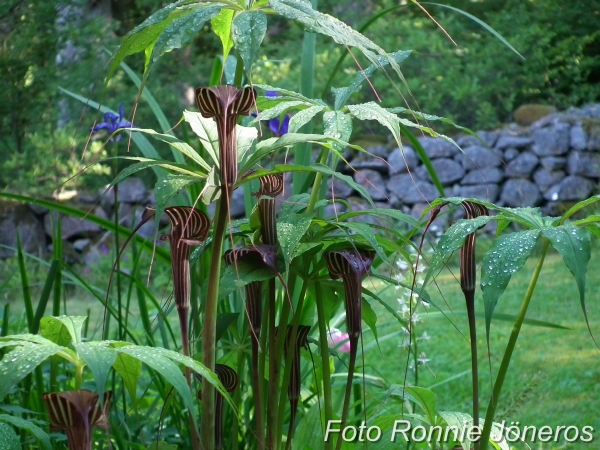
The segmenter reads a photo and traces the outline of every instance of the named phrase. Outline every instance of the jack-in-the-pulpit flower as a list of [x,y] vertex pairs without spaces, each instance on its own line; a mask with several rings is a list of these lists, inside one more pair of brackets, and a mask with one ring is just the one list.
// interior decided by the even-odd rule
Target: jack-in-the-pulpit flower
[[[112,112],[108,112],[104,114],[104,122],[99,123],[94,126],[91,130],[93,133],[98,132],[105,129],[110,136],[118,130],[130,128],[138,128],[133,126],[131,122],[125,120],[124,105],[122,102],[119,107],[119,115]],[[122,137],[119,133],[116,138],[116,142],[121,141]],[[109,139],[112,143],[113,138]]]
[[92,450],[92,435],[93,427],[108,430],[110,425],[108,419],[112,392],[106,392],[104,396],[104,403],[100,405],[98,394],[87,390],[77,390],[57,393],[44,393],[42,397],[50,417],[50,431],[65,430],[70,450]]

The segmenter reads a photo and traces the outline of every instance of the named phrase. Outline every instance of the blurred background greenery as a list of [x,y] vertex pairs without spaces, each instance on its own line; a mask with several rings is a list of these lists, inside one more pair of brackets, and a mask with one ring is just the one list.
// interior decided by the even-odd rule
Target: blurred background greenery
[[[491,128],[510,121],[512,112],[523,103],[549,104],[560,109],[600,100],[600,0],[439,0],[444,4],[461,9],[492,26],[526,58],[522,60],[477,23],[456,12],[431,4],[422,4],[456,42],[456,46],[417,4],[395,0],[332,0],[320,2],[320,10],[331,13],[359,30],[371,17],[390,8],[395,9],[371,25],[364,33],[388,51],[412,49],[415,53],[401,65],[412,95],[398,81],[395,87],[382,73],[373,78],[373,85],[385,106],[403,106],[406,98],[410,106],[431,114],[444,116],[473,129]],[[0,189],[46,197],[85,165],[106,156],[100,139],[93,137],[88,144],[90,128],[101,115],[60,93],[59,86],[98,101],[116,111],[122,101],[130,119],[138,90],[121,70],[103,91],[109,51],[116,48],[121,37],[168,1],[155,0],[3,0],[0,7]],[[216,35],[202,32],[190,46],[162,57],[153,68],[147,84],[173,125],[177,123],[184,108],[193,108],[193,88],[208,84],[214,57],[222,51]],[[270,26],[251,80],[289,88],[298,88],[301,28],[270,15]],[[330,94],[323,90],[340,53],[346,50],[319,36],[315,92],[327,98]],[[79,188],[96,188],[109,180],[108,170],[97,164],[85,175],[77,178],[69,186]],[[345,86],[363,61],[357,54],[347,58],[334,86]],[[141,127],[159,129],[152,114],[141,101],[134,122]],[[130,56],[126,62],[139,74],[143,69],[143,55]],[[377,99],[367,85],[357,95],[357,102]],[[378,130],[356,130],[367,134]]]

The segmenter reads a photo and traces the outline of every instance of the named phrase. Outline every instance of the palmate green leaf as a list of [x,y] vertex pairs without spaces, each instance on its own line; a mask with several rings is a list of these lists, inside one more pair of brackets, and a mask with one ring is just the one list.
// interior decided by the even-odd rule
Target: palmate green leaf
[[142,362],[139,360],[125,353],[117,353],[116,361],[113,364],[113,368],[122,379],[126,389],[128,391],[134,407],[134,409],[137,405],[137,387],[138,381],[141,375],[142,367]]
[[6,354],[0,362],[0,392],[0,401],[4,398],[8,392],[35,369],[39,365],[49,357],[67,349],[64,347],[53,343],[37,344],[31,342],[23,341],[18,346]]
[[258,129],[254,127],[249,127],[238,125],[236,127],[236,135],[237,149],[238,161],[243,164],[243,163],[249,156],[249,152],[258,136]]
[[150,16],[143,22],[122,38],[120,47],[116,52],[111,63],[105,84],[107,84],[115,71],[126,56],[137,53],[146,51],[146,55],[145,72],[148,66],[150,58],[150,52],[146,50],[153,47],[163,30],[172,22],[179,17],[189,12],[186,10],[176,10],[177,7],[182,4],[184,0],[180,0],[163,8]]
[[169,200],[174,197],[184,188],[188,186],[201,181],[198,177],[192,177],[187,175],[169,174],[162,180],[158,180],[155,186],[156,214],[160,218]]
[[[34,424],[30,421],[17,417],[4,414],[0,414],[0,423],[7,423],[12,425],[18,428],[28,431],[36,437],[41,444],[44,449],[48,450],[52,450],[52,447],[50,439],[47,433],[41,428]],[[4,448],[0,443],[0,449]],[[2,433],[0,430],[0,434]]]
[[600,195],[596,195],[577,203],[570,208],[563,214],[562,219],[564,221],[585,207],[597,202],[600,201]]
[[74,345],[78,355],[86,364],[92,373],[96,384],[96,389],[99,397],[102,399],[105,391],[106,382],[111,368],[115,362],[117,357],[117,353],[115,349],[108,346],[110,342],[106,341],[104,342],[81,342]]
[[258,266],[239,261],[234,265],[228,266],[222,273],[220,281],[218,300],[221,300],[233,292],[240,290],[242,293],[244,286],[254,281],[264,281],[275,277],[276,275],[273,271],[263,266]]
[[327,107],[320,105],[314,105],[309,107],[298,112],[291,117],[288,127],[288,133],[298,133],[299,129],[314,118],[318,114],[323,111]]
[[[334,96],[334,106],[335,110],[340,110],[345,105],[352,94],[358,91],[361,87],[363,82],[370,77],[378,68],[383,67],[389,64],[389,59],[379,56],[377,58],[379,65],[372,65],[356,74],[352,80],[349,86],[341,88],[332,88],[332,92]],[[407,51],[400,51],[391,53],[387,55],[398,63],[403,61],[413,52],[409,50]]]
[[[473,425],[473,419],[469,414],[458,412],[440,411],[439,414],[450,428],[451,434],[464,448],[471,448],[471,442],[468,438],[468,432],[461,433],[463,429],[469,430]],[[489,441],[495,448],[502,450],[510,450],[510,447],[507,442],[507,435],[503,434],[504,428],[493,422],[491,434]],[[479,420],[479,426],[482,427],[485,422],[481,417]],[[516,436],[510,436],[511,439],[515,439]],[[460,442],[459,440],[460,436],[464,438]],[[458,430],[458,435],[453,431]]]
[[219,147],[217,126],[213,119],[205,118],[199,113],[185,110],[183,114],[186,122],[188,122],[193,131],[199,138],[201,143],[210,156],[216,166],[219,167]]
[[192,41],[203,27],[206,21],[217,16],[221,10],[222,6],[209,4],[195,3],[186,14],[173,20],[164,29],[154,44],[152,52],[152,58],[155,61],[165,53],[182,47]]
[[377,327],[377,314],[372,310],[370,303],[363,298],[361,300],[361,313],[362,319],[372,331],[376,341],[379,346],[378,340]]
[[362,222],[337,222],[336,225],[340,228],[357,234],[361,236],[368,242],[371,247],[383,261],[391,265],[391,263],[388,258],[378,241],[370,225],[366,223]]
[[587,267],[591,256],[590,241],[590,236],[588,230],[584,227],[576,227],[571,223],[567,223],[554,227],[542,227],[541,232],[550,242],[553,248],[561,254],[566,265],[574,277],[578,287],[580,300],[581,305],[588,329],[591,333],[589,322],[585,305],[585,286]]
[[42,318],[40,323],[41,327],[41,333],[43,337],[61,346],[65,346],[72,342],[72,343],[76,344],[82,341],[82,329],[87,317],[79,316],[61,316],[57,317],[46,317]]
[[[350,116],[339,111],[326,111],[323,116],[324,134],[345,142],[350,139],[352,132],[352,121]],[[333,143],[333,147],[339,152],[343,152],[345,145],[341,143]],[[330,164],[331,167],[337,167],[337,162],[339,157],[336,154]]]
[[263,121],[268,120],[279,117],[287,111],[294,108],[307,106],[306,102],[299,100],[292,100],[280,102],[271,108],[261,111],[257,116],[250,124],[254,124]]
[[259,109],[267,109],[264,105],[271,107],[279,103],[292,100],[296,100],[304,102],[308,106],[321,106],[325,107],[329,106],[321,99],[313,99],[305,96],[300,93],[286,89],[264,84],[254,84],[253,87],[267,91],[273,91],[278,93],[278,97],[272,97],[260,96],[257,100],[257,105]]
[[159,133],[151,129],[135,129],[130,131],[134,133],[143,133],[149,135],[155,139],[166,143],[198,164],[203,169],[201,172],[205,173],[210,169],[210,165],[187,143],[178,139],[174,136],[170,134],[165,134]]
[[5,423],[0,423],[0,450],[21,450],[21,445],[19,437],[11,426]]
[[278,218],[276,226],[277,230],[277,236],[284,258],[286,266],[286,272],[288,272],[292,260],[300,244],[300,242],[310,227],[312,220],[314,216],[306,214],[288,214],[286,215],[282,215]]
[[308,31],[325,35],[331,37],[337,44],[358,48],[369,60],[374,66],[381,67],[377,54],[386,59],[401,79],[404,79],[397,62],[380,47],[364,36],[336,18],[313,9],[310,1],[302,0],[270,0],[269,3],[272,9],[281,16],[297,21]]
[[482,267],[481,284],[485,309],[486,334],[489,344],[489,338],[491,322],[496,305],[501,295],[506,288],[512,276],[521,269],[530,255],[538,239],[540,230],[534,229],[504,235],[497,238],[488,252],[483,258]]
[[379,208],[367,209],[364,210],[347,212],[339,215],[339,221],[342,222],[346,221],[351,218],[366,215],[381,219],[391,219],[408,224],[411,228],[419,228],[420,226],[419,222],[411,216],[407,214],[405,214],[398,210]]
[[234,46],[241,57],[249,78],[251,71],[253,62],[255,61],[261,44],[264,38],[267,28],[267,18],[265,13],[259,10],[252,10],[248,11],[243,11],[233,19],[231,30]]
[[226,60],[233,45],[233,40],[231,34],[232,23],[234,15],[234,11],[230,9],[222,9],[218,15],[210,20],[213,32],[220,38],[223,49],[223,60]]

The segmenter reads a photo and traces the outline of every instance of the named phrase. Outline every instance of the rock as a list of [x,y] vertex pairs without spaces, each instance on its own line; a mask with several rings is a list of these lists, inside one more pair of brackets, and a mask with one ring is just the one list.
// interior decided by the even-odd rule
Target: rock
[[48,213],[49,209],[47,208],[34,203],[27,203],[28,208],[37,216],[42,216]]
[[500,134],[496,131],[480,131],[476,133],[479,138],[484,141],[487,146],[491,148],[495,145],[498,139],[499,135]]
[[363,169],[374,170],[387,175],[389,170],[388,164],[385,160],[377,158],[367,155],[361,152],[358,156],[350,161],[350,164],[354,170],[358,171]]
[[243,217],[245,214],[244,191],[243,188],[234,190],[231,198],[230,211],[230,216],[237,219]]
[[564,157],[548,156],[546,157],[542,157],[540,161],[541,161],[541,166],[550,171],[562,169],[566,166],[566,158]]
[[500,182],[504,179],[504,175],[503,171],[499,168],[487,168],[482,170],[474,169],[468,172],[466,176],[462,179],[461,184],[464,185],[471,185],[480,184],[484,185],[491,184],[496,184]]
[[396,195],[402,204],[412,204],[427,201],[432,201],[438,197],[439,193],[433,184],[422,180],[414,179],[408,174],[392,175],[387,184],[387,188],[389,192]]
[[43,257],[46,251],[46,238],[43,227],[39,221],[27,205],[23,204],[9,203],[2,203],[0,210],[0,244],[16,249],[14,250],[0,246],[0,258],[5,258],[15,256],[17,247],[17,231],[20,237],[21,244],[23,251],[29,253]]
[[500,198],[500,201],[505,205],[511,207],[529,207],[536,206],[542,198],[539,188],[531,181],[523,179],[510,179],[504,184]]
[[566,123],[560,123],[550,128],[542,128],[534,131],[534,142],[532,148],[535,154],[541,157],[546,156],[555,156],[565,154],[568,150],[570,142],[570,125]]
[[358,184],[364,187],[368,194],[374,201],[387,200],[387,195],[382,175],[376,171],[367,169],[363,169],[357,171],[354,175],[354,181]]
[[591,123],[588,129],[589,133],[589,136],[586,148],[587,150],[592,151],[600,150],[600,123]]
[[[70,216],[61,216],[61,225],[62,237],[64,240],[76,237],[90,237],[102,230],[100,226],[90,221]],[[53,223],[55,223],[57,219],[58,214],[54,212],[44,216],[44,230],[48,236],[53,236]],[[103,208],[98,206],[90,210],[88,209],[83,209],[83,211],[92,213],[103,219],[109,219]]]
[[533,138],[526,136],[521,136],[507,133],[505,130],[500,136],[496,144],[495,149],[499,150],[503,150],[511,147],[516,148],[520,148],[525,147],[529,145],[533,142]]
[[[118,184],[118,198],[119,202],[134,203],[142,203],[147,199],[148,192],[144,184],[141,179],[131,177],[124,180]],[[114,199],[113,190],[112,188],[107,191],[104,188],[101,193],[103,206],[104,205],[114,206]]]
[[479,184],[481,185],[456,186],[453,191],[453,195],[458,197],[471,198],[493,202],[497,200],[499,189],[498,185],[494,184]]
[[367,151],[375,156],[385,159],[387,158],[390,152],[389,148],[385,146],[381,145],[376,146],[367,147],[366,149]]
[[567,158],[567,173],[570,175],[577,175],[596,178],[600,177],[600,154],[594,153],[571,151]]
[[564,121],[565,117],[562,113],[554,113],[546,116],[534,122],[530,127],[530,131],[551,126],[554,126],[562,121]]
[[[440,158],[438,159],[432,160],[432,165],[442,185],[449,185],[463,178],[465,172],[461,164],[460,164],[454,160],[447,158]],[[432,181],[425,166],[421,165],[415,171],[415,177],[425,181]]]
[[451,157],[455,155],[458,151],[455,145],[449,142],[442,138],[423,137],[419,137],[418,140],[428,156],[432,159],[446,157]]
[[337,202],[327,205],[324,209],[324,216],[327,217],[339,215],[345,212],[347,209],[346,205],[342,203]]
[[464,153],[458,154],[455,158],[456,161],[460,162],[465,170],[474,169],[479,169],[495,167],[499,167],[502,162],[501,157],[494,151],[482,146],[472,146],[464,149]]
[[581,109],[583,116],[583,117],[594,118],[600,118],[600,103],[591,103],[583,106]]
[[456,140],[457,144],[462,148],[477,145],[482,145],[482,142],[489,147],[493,147],[495,143],[498,138],[498,132],[494,131],[480,131],[476,133],[477,137],[470,135],[464,135],[460,137]]
[[520,153],[517,149],[513,147],[510,147],[504,151],[504,158],[505,162],[508,162],[512,160],[517,157]]
[[538,164],[539,160],[537,156],[531,152],[527,151],[522,153],[514,159],[509,163],[506,170],[507,176],[512,177],[529,177],[532,175],[533,171]]
[[591,180],[578,176],[571,176],[566,177],[547,191],[544,196],[545,199],[551,201],[579,201],[588,198],[592,192],[594,185]]
[[[350,197],[354,193],[354,189],[350,185],[344,181],[336,177],[331,177],[328,182],[328,186],[326,196],[327,199],[336,198],[340,198],[344,199]],[[290,193],[292,188],[290,187]]]
[[585,150],[587,146],[588,138],[587,134],[583,128],[582,124],[579,122],[571,128],[570,133],[570,148],[581,151]]
[[544,117],[556,112],[557,110],[555,107],[547,105],[533,104],[526,104],[520,106],[514,113],[513,115],[515,122],[521,126],[528,126],[539,120]]
[[544,168],[539,168],[534,174],[533,179],[543,193],[544,193],[552,186],[556,184],[566,176],[563,170],[550,171]]
[[403,173],[407,172],[407,168],[412,171],[417,167],[420,161],[415,151],[411,146],[404,145],[402,151],[398,148],[394,149],[390,154],[387,161],[390,166],[388,171],[392,175],[398,173]]
[[[430,214],[426,214],[423,218],[423,211],[430,205],[426,203],[416,203],[410,210],[408,214],[416,220],[423,222],[427,222],[430,218]],[[447,216],[440,213],[436,218],[431,224],[429,228],[429,232],[436,234],[444,230],[447,226]]]
[[73,242],[73,247],[76,251],[81,252],[82,252],[90,245],[91,241],[90,239],[86,238],[84,239],[78,239]]

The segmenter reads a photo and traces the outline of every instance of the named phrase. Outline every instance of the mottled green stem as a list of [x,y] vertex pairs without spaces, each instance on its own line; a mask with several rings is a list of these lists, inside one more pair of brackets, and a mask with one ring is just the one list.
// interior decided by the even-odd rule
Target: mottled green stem
[[[331,389],[331,380],[329,360],[329,351],[326,319],[321,289],[318,281],[315,285],[316,300],[320,340],[320,344],[323,378],[324,414],[325,412],[324,422],[326,427],[329,422],[333,417],[333,413]],[[330,440],[324,442],[324,450],[329,450],[333,449],[333,442]]]
[[[213,235],[211,260],[206,301],[203,334],[203,350],[202,361],[206,368],[214,372],[215,366],[217,304],[225,227],[228,215],[229,198],[227,188],[223,187],[222,196],[217,205],[217,214],[216,223]],[[202,405],[201,434],[202,450],[213,450],[215,434],[215,391],[213,386],[205,379],[202,386]]]
[[520,331],[522,325],[524,321],[528,307],[534,291],[550,244],[549,240],[544,238],[544,241],[540,257],[531,279],[509,339],[493,389],[492,397],[490,399],[481,436],[481,450],[486,450],[488,446],[491,430],[503,384],[508,370],[511,359]]

